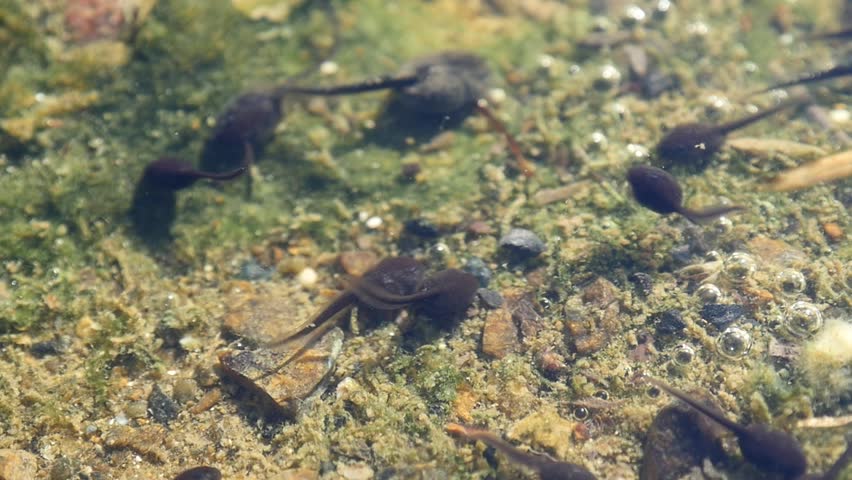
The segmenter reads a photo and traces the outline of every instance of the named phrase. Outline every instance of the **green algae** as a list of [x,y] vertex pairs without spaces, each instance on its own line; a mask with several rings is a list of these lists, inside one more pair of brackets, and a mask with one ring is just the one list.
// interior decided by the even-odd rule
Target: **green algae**
[[[193,429],[226,423],[234,471],[254,461],[250,451],[271,452],[270,460],[255,471],[258,478],[285,467],[366,461],[378,472],[429,464],[453,478],[485,477],[493,470],[474,447],[455,443],[442,432],[443,423],[459,418],[464,394],[475,397],[470,418],[506,432],[523,417],[542,407],[565,419],[571,415],[566,403],[598,391],[604,378],[610,393],[629,402],[617,425],[568,450],[578,458],[597,447],[611,447],[590,466],[602,475],[632,468],[643,429],[660,405],[624,380],[637,369],[667,372],[667,344],[649,365],[626,361],[630,340],[653,312],[682,308],[692,326],[698,325],[697,302],[671,272],[680,267],[669,252],[686,242],[682,224],[634,207],[620,174],[629,162],[626,143],[650,144],[674,117],[702,116],[706,93],[726,91],[728,79],[742,87],[773,78],[767,73],[747,74],[742,56],[762,67],[782,56],[798,67],[808,64],[802,51],[777,51],[777,36],[765,22],[774,1],[752,6],[754,30],[741,33],[730,14],[684,4],[659,28],[666,47],[656,58],[681,78],[686,98],[667,94],[656,103],[593,88],[599,67],[618,61],[609,51],[578,51],[574,43],[593,28],[588,11],[560,6],[551,22],[539,22],[516,11],[502,15],[457,2],[336,2],[343,27],[335,60],[339,73],[307,82],[329,84],[390,72],[415,56],[450,47],[472,49],[487,59],[508,98],[497,110],[525,145],[537,151],[538,173],[530,180],[501,172],[508,158],[499,138],[473,117],[456,129],[454,142],[437,152],[421,152],[391,125],[382,125],[383,93],[327,101],[332,120],[310,112],[302,98],[286,100],[287,116],[259,163],[253,199],[245,200],[242,185],[200,186],[181,194],[173,244],[151,249],[131,236],[126,214],[132,189],[146,162],[168,153],[196,159],[214,118],[234,96],[246,90],[277,83],[315,64],[330,48],[329,20],[318,10],[298,10],[286,24],[248,21],[223,1],[161,0],[142,25],[125,58],[103,64],[106,50],[69,45],[58,54],[44,45],[61,40],[55,30],[44,31],[18,2],[0,5],[0,67],[0,118],[32,118],[35,94],[97,91],[97,100],[86,108],[48,115],[62,126],[38,124],[30,141],[0,136],[0,192],[1,250],[0,332],[15,354],[3,357],[4,371],[20,379],[38,371],[35,384],[0,382],[0,426],[20,426],[3,444],[22,446],[34,431],[64,442],[86,428],[79,416],[101,428],[138,393],[122,385],[169,383],[165,370],[189,377],[215,366],[222,292],[252,247],[296,247],[309,240],[308,263],[320,271],[323,288],[334,288],[329,267],[315,258],[364,245],[383,255],[395,253],[402,220],[423,216],[452,227],[477,218],[499,227],[529,227],[548,241],[548,254],[534,261],[504,267],[493,236],[476,239],[459,232],[443,239],[450,246],[449,265],[474,255],[493,260],[494,288],[523,287],[594,316],[594,307],[579,307],[579,290],[601,275],[619,286],[620,328],[599,352],[576,361],[564,339],[562,307],[542,311],[542,332],[524,338],[521,353],[492,363],[476,357],[482,313],[445,333],[423,328],[405,340],[420,348],[405,355],[388,346],[389,362],[369,361],[363,369],[344,370],[353,383],[339,379],[298,421],[284,426],[271,442],[262,439],[229,393],[216,409],[193,416],[175,430],[176,453],[209,464],[224,460],[180,443]],[[835,221],[848,233],[851,227],[829,186],[787,197],[753,192],[751,177],[737,167],[744,158],[726,153],[703,177],[686,180],[689,199],[698,203],[721,196],[771,205],[771,215],[760,206],[735,218],[742,227],[721,235],[715,246],[730,254],[756,234],[781,239],[804,250],[814,260],[808,274],[814,301],[849,309],[850,242],[833,242],[820,233],[820,222]],[[706,333],[688,336],[709,368],[691,367],[679,373],[689,383],[721,386],[725,407],[788,426],[799,414],[841,415],[845,407],[824,394],[815,405],[808,397],[814,390],[759,360],[720,361]],[[85,400],[71,407],[58,400],[82,393],[64,385],[50,392],[48,379],[69,377],[26,362],[25,337],[48,339],[56,333],[75,338],[72,351],[61,354],[79,367]],[[803,124],[775,124],[752,126],[753,135],[782,135],[833,148],[829,135]],[[529,200],[537,190],[580,180],[592,181],[591,194],[543,206]],[[569,359],[567,374],[543,380],[533,358],[549,348]],[[156,328],[202,337],[206,345],[193,352],[158,343]],[[652,274],[658,289],[644,301],[629,293],[628,275],[638,269]],[[118,471],[122,462],[79,443],[67,454]],[[342,356],[377,355],[388,341],[382,332],[366,332],[361,354],[350,347]],[[424,173],[414,184],[398,178],[402,162],[418,162]],[[699,17],[709,25],[712,35],[689,35],[682,26]],[[376,231],[363,228],[360,213],[382,217],[385,225]],[[810,26],[821,10],[793,8],[795,16]],[[524,276],[543,266],[545,281],[537,287],[527,286]],[[92,335],[79,335],[76,328],[87,315],[99,328]],[[597,148],[588,140],[594,131],[605,131],[610,145]],[[33,412],[10,392],[27,391],[27,402],[41,398]],[[755,315],[772,328],[781,328],[761,306]],[[804,431],[802,439],[819,445],[828,435]],[[544,72],[538,63],[546,52],[558,65]],[[753,329],[764,344],[772,329]],[[275,280],[296,283],[290,275],[276,274]],[[146,464],[147,472],[163,472],[163,467]],[[798,219],[800,227],[789,229],[789,217]],[[614,102],[632,113],[619,115]],[[736,40],[746,48],[724,48]],[[834,91],[837,103],[849,97]],[[509,476],[501,460],[499,475]]]

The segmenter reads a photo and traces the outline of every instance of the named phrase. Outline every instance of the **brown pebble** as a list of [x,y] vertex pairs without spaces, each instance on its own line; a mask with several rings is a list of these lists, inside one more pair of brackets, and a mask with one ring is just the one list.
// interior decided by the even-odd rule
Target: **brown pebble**
[[196,405],[189,410],[191,414],[198,414],[208,410],[221,400],[222,396],[221,389],[215,388],[205,394],[199,401]]
[[13,449],[0,449],[0,478],[4,480],[28,480],[36,478],[37,470],[37,457],[31,453],[23,450]]
[[616,298],[617,288],[608,280],[602,277],[597,277],[593,282],[583,289],[582,298],[583,303],[590,304],[600,307],[605,307],[612,303]]
[[166,435],[166,428],[160,425],[151,424],[137,428],[126,426],[116,426],[105,435],[105,446],[111,449],[128,449],[135,452],[140,455],[160,463],[165,462],[167,457],[162,445]]
[[185,403],[195,398],[198,392],[197,386],[194,380],[185,378],[177,379],[173,388],[173,396],[175,400],[181,403]]
[[832,241],[838,241],[844,238],[844,232],[840,225],[835,222],[828,222],[823,224],[823,229],[827,237]]
[[348,251],[340,254],[339,259],[340,265],[347,274],[360,277],[378,262],[378,258],[376,254],[370,251]]
[[478,220],[470,223],[467,227],[467,231],[472,234],[477,235],[488,235],[494,233],[494,229],[487,223],[483,221]]
[[502,359],[507,355],[516,351],[518,344],[518,333],[510,312],[505,308],[501,308],[490,312],[486,318],[482,335],[482,349],[484,354],[497,359]]

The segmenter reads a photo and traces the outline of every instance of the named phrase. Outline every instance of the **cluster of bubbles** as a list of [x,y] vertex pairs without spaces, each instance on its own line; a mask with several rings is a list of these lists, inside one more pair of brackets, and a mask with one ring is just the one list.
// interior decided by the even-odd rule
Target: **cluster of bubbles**
[[[778,292],[778,297],[788,303],[783,314],[783,327],[792,335],[799,338],[806,338],[818,332],[822,326],[823,320],[820,310],[805,295],[807,280],[801,271],[793,268],[785,268],[774,274],[774,290]],[[735,252],[724,258],[718,251],[708,253],[706,260],[711,263],[717,263],[722,266],[712,280],[718,278],[734,287],[746,284],[757,270],[757,262],[750,254],[743,252]],[[733,360],[741,358],[748,354],[753,342],[751,336],[747,330],[739,326],[731,325],[724,329],[715,339],[716,352],[722,357]],[[693,293],[703,304],[712,304],[721,303],[724,298],[723,290],[715,283],[708,282],[700,285]],[[671,351],[672,362],[680,367],[692,363],[696,356],[696,349],[688,344],[680,344]]]

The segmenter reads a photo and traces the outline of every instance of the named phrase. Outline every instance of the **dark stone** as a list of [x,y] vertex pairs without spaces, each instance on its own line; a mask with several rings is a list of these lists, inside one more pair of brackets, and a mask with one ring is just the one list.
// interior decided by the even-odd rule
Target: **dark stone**
[[405,232],[423,238],[431,239],[439,237],[441,233],[437,227],[426,219],[412,219],[405,222],[404,226]]
[[503,305],[504,301],[503,297],[500,293],[493,290],[488,289],[484,288],[479,288],[477,292],[483,306],[492,309],[496,309]]
[[643,272],[634,272],[628,276],[629,281],[633,284],[635,289],[641,296],[646,297],[652,293],[653,285],[652,277],[648,274]]
[[667,335],[674,335],[680,333],[686,326],[684,321],[680,312],[676,310],[667,310],[654,315],[652,318],[655,326],[655,330],[658,336]]
[[709,322],[719,329],[723,329],[744,315],[747,311],[743,306],[735,304],[707,304],[702,307],[700,314],[703,319]]
[[[701,467],[706,457],[717,463],[726,457],[721,445],[721,439],[725,432],[723,428],[704,415],[685,405],[678,403],[664,408],[657,414],[647,433],[639,476],[640,480],[673,480],[683,478],[695,467]],[[707,399],[707,395],[701,395],[702,401]]]
[[532,258],[541,254],[545,251],[546,247],[544,243],[533,231],[516,228],[511,230],[499,240],[499,246],[513,254],[523,258]]
[[674,75],[666,74],[659,70],[653,69],[641,79],[641,88],[643,97],[647,99],[652,99],[656,98],[666,91],[679,89],[679,81]]
[[462,268],[464,270],[476,277],[481,287],[487,287],[493,275],[491,270],[482,259],[475,257],[471,257]]
[[237,277],[240,279],[250,281],[267,280],[271,278],[273,270],[263,266],[253,259],[244,261],[240,268],[240,271]]
[[176,419],[180,410],[179,405],[175,402],[161,390],[159,386],[155,384],[147,400],[148,413],[151,418],[158,423],[166,425],[171,421]]
[[221,480],[222,476],[220,471],[214,467],[204,466],[199,466],[187,470],[181,473],[174,478],[174,480]]

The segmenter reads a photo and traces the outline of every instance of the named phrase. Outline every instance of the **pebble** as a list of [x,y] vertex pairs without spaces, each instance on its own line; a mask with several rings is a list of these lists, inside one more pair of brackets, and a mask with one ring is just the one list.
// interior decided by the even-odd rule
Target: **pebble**
[[545,251],[546,247],[543,241],[532,231],[518,228],[511,229],[511,230],[499,240],[499,246],[522,258],[532,258],[541,254]]
[[491,358],[500,359],[516,351],[518,344],[518,332],[510,312],[505,307],[491,312],[486,317],[482,335],[482,351]]
[[242,280],[253,281],[261,281],[270,279],[274,270],[263,266],[253,259],[248,259],[240,267],[240,271],[237,277]]
[[259,285],[256,292],[242,292],[229,295],[226,301],[228,309],[223,321],[223,328],[229,333],[259,345],[271,341],[286,339],[303,330],[310,321],[310,317],[305,315],[299,315],[298,306],[293,298],[293,290],[284,285],[273,283]]
[[[721,446],[720,440],[726,433],[722,427],[695,410],[680,403],[667,406],[658,412],[647,432],[639,475],[640,480],[672,479],[685,477],[696,467],[701,468],[705,458],[709,458],[715,462],[725,459],[725,453]],[[702,401],[708,400],[706,395],[700,397]],[[714,406],[714,401],[706,402]]]
[[470,257],[462,268],[462,269],[476,277],[481,287],[486,288],[494,275],[491,270],[487,265],[484,260],[478,257]]
[[128,426],[116,426],[104,435],[104,445],[110,449],[128,449],[153,461],[161,463],[165,462],[167,457],[162,445],[166,437],[166,432],[165,428],[159,425],[147,425],[139,428],[135,428]]
[[216,467],[202,466],[197,466],[184,471],[176,476],[173,480],[221,480],[222,476],[220,471]]
[[176,401],[181,403],[185,403],[194,399],[199,391],[194,380],[187,378],[181,378],[176,380],[173,389],[173,396]]
[[[48,477],[49,480],[70,480],[74,478],[82,478],[82,475],[79,475],[80,467],[79,462],[64,456],[61,456],[55,461],[51,467]],[[7,478],[1,476],[0,478]]]
[[653,319],[657,336],[670,335],[674,335],[680,333],[686,326],[681,313],[677,310],[667,310],[654,315]]
[[176,419],[180,410],[179,406],[155,384],[147,400],[148,404],[147,406],[150,417],[156,422],[167,426],[171,421]]
[[743,306],[735,304],[714,304],[710,303],[703,306],[700,313],[701,317],[712,324],[720,330],[725,328],[746,314],[746,310]]
[[37,470],[37,457],[31,453],[23,450],[15,449],[0,449],[0,479],[7,480],[30,480],[36,478]]
[[503,305],[504,299],[500,293],[496,291],[484,288],[477,289],[477,295],[478,295],[483,306],[492,309],[496,309]]
[[646,297],[652,293],[653,287],[653,282],[652,278],[649,274],[642,272],[634,272],[628,276],[628,280],[633,284],[636,290],[641,296]]
[[374,253],[370,251],[348,251],[340,253],[339,262],[344,271],[350,275],[357,276],[361,276],[368,270],[378,262],[378,256]]
[[289,350],[293,345],[285,345],[275,348],[262,348],[228,353],[221,356],[220,361],[224,373],[230,378],[258,394],[266,400],[265,405],[274,411],[288,417],[295,417],[308,402],[304,401],[315,392],[334,367],[343,345],[344,334],[340,328],[334,328],[296,358],[290,359]]
[[314,269],[310,267],[306,267],[298,273],[297,278],[298,282],[305,287],[310,287],[315,285],[318,279],[318,274]]
[[828,222],[823,224],[823,230],[828,238],[832,241],[836,242],[843,239],[844,235],[844,232],[842,228],[838,223],[832,222]]
[[337,473],[343,478],[347,480],[370,480],[374,478],[375,474],[372,468],[368,465],[364,463],[355,463],[351,464],[340,464],[337,468]]

